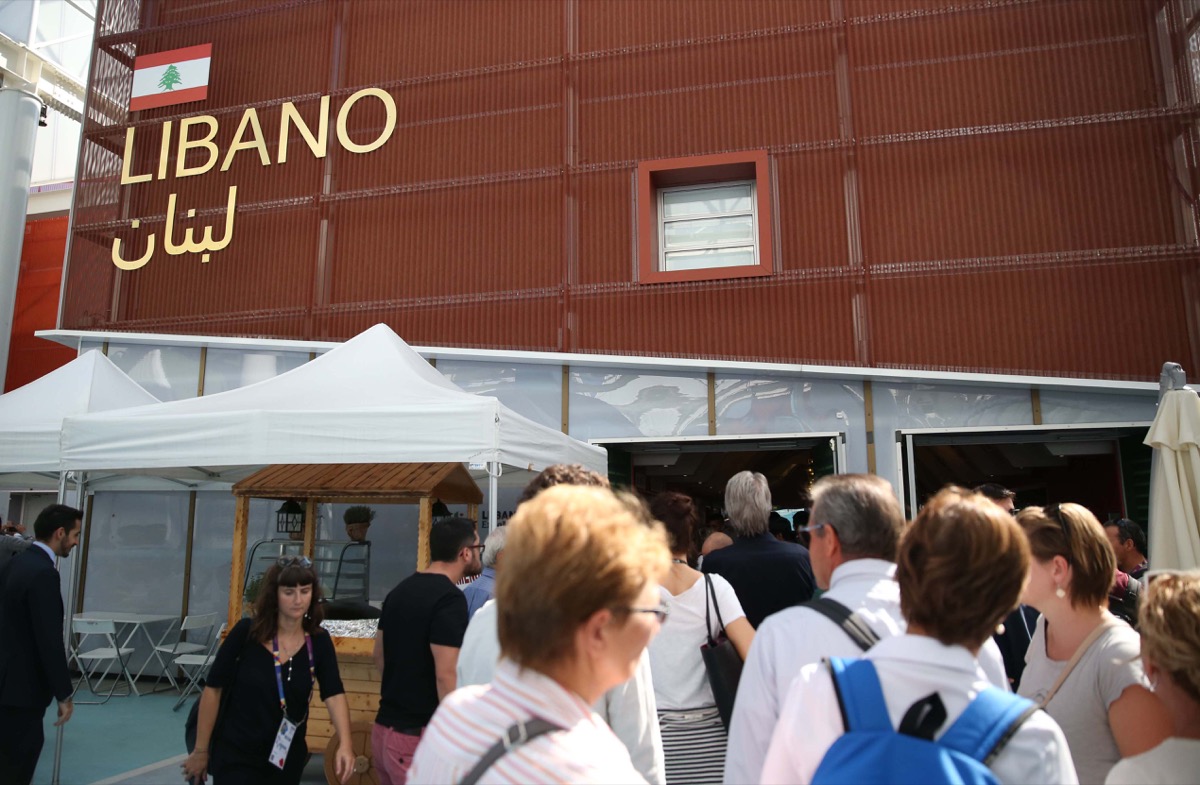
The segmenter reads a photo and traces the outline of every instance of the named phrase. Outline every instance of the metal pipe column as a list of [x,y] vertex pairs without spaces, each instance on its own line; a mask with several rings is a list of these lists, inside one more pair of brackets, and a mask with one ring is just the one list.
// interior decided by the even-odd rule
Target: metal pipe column
[[3,392],[8,360],[22,247],[23,243],[33,162],[34,145],[41,112],[44,105],[41,99],[29,90],[0,86],[0,392]]

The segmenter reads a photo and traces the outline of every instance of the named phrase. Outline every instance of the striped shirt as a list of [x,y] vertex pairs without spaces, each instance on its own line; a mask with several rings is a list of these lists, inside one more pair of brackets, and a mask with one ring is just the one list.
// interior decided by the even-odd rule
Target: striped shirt
[[627,749],[584,700],[533,669],[522,669],[505,659],[498,663],[491,684],[463,687],[445,698],[435,713],[414,756],[407,780],[410,785],[460,782],[482,756],[516,722],[538,717],[567,729],[542,735],[501,757],[481,776],[480,785],[503,783],[646,783],[633,766]]

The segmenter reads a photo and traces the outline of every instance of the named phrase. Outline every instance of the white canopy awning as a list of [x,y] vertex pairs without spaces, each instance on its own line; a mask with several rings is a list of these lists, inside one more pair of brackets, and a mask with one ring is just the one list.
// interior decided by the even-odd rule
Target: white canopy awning
[[578,463],[607,474],[607,452],[524,418],[493,398],[466,393],[439,373],[389,328],[381,323],[297,369],[259,383],[215,395],[162,403],[121,412],[102,413],[66,418],[63,429],[62,468],[87,471],[108,470],[157,475],[198,482],[234,482],[263,465],[284,463],[463,462],[469,464],[496,462],[525,473],[557,463]]
[[0,488],[7,490],[27,489],[46,490],[57,487],[60,462],[60,436],[65,416],[156,404],[160,402],[130,378],[99,351],[92,350],[38,379],[0,397]]

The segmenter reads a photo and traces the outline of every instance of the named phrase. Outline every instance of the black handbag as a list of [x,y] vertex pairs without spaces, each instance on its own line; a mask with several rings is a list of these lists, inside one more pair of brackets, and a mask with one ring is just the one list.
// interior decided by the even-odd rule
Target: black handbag
[[[730,726],[732,713],[743,664],[741,657],[727,636],[710,575],[705,574],[706,588],[706,628],[707,642],[701,645],[701,653],[706,668],[708,679],[720,717],[727,730]],[[709,613],[711,607],[715,608],[719,630],[714,639]]]

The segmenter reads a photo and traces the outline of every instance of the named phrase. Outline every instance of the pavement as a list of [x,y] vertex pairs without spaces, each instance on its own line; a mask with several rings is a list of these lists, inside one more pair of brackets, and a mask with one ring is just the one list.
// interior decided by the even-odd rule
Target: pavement
[[[76,695],[76,708],[70,721],[64,727],[59,783],[65,785],[182,785],[183,781],[179,766],[185,756],[184,725],[192,697],[177,711],[171,710],[179,696],[164,683],[159,693],[136,696],[115,696],[103,705],[83,705],[78,702],[93,699],[84,689]],[[52,708],[47,710],[44,726],[45,742],[33,781],[34,785],[51,785],[57,729],[53,725],[55,714]],[[325,783],[323,755],[313,754],[300,781],[306,785]],[[148,692],[153,685],[152,680],[139,680],[139,689]]]

